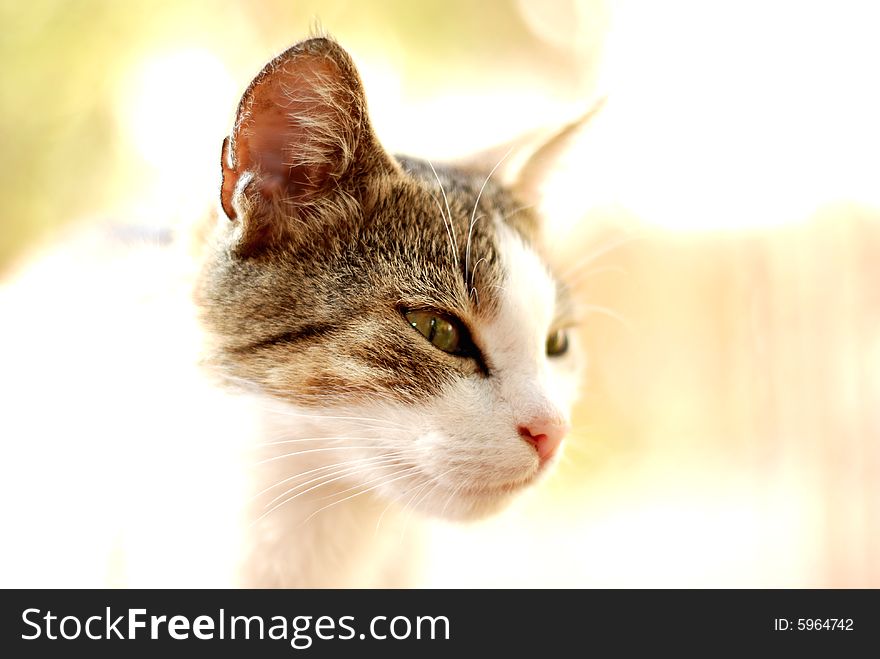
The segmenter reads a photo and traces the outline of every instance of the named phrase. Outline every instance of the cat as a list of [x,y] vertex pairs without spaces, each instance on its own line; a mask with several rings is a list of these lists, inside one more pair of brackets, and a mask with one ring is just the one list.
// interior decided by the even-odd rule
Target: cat
[[[0,479],[4,528],[20,528],[23,541],[6,547],[2,581],[7,585],[325,587],[416,587],[420,582],[420,526],[432,518],[465,521],[491,516],[554,469],[563,449],[585,361],[575,332],[575,299],[547,261],[535,199],[538,182],[579,121],[536,145],[528,140],[445,166],[385,152],[370,124],[361,81],[350,55],[330,37],[322,36],[301,41],[268,63],[243,93],[231,133],[222,143],[219,207],[195,236],[195,262],[184,244],[176,261],[157,245],[140,245],[136,251],[106,250],[79,258],[96,269],[88,276],[64,254],[53,268],[24,276],[29,285],[3,292],[5,313],[29,322],[3,340],[6,393],[24,402],[7,410],[7,428],[15,429]],[[42,368],[18,357],[16,345],[39,344]],[[42,291],[57,302],[34,306]],[[32,475],[22,465],[41,465]],[[34,392],[32,406],[21,393]]]
[[243,94],[232,132],[223,143],[221,212],[196,292],[202,322],[212,340],[208,364],[220,375],[272,401],[266,420],[273,442],[263,447],[242,578],[246,585],[266,586],[362,584],[394,585],[404,560],[395,546],[366,551],[365,546],[381,543],[375,530],[401,510],[466,521],[494,513],[552,468],[569,425],[580,372],[570,299],[538,252],[539,218],[514,191],[495,183],[486,171],[447,167],[385,153],[370,125],[362,85],[351,57],[332,38],[315,37],[294,46],[268,63]]

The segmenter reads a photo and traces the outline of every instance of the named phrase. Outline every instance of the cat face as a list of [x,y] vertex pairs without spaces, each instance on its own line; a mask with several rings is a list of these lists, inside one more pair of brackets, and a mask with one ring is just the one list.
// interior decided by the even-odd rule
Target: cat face
[[295,454],[320,466],[337,465],[338,479],[431,514],[462,518],[486,515],[545,472],[557,458],[576,394],[579,360],[569,300],[536,251],[537,216],[484,172],[469,172],[385,154],[369,126],[360,82],[348,55],[329,39],[310,39],[284,53],[266,67],[244,94],[232,136],[224,143],[222,203],[224,213],[197,292],[203,320],[214,341],[212,363],[231,380],[246,383],[271,402],[279,420],[277,458]]

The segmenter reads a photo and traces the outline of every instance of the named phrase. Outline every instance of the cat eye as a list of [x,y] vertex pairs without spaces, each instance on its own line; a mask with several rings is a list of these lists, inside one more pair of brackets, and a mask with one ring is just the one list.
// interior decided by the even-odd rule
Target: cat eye
[[546,343],[546,354],[551,357],[555,356],[559,356],[567,352],[569,345],[567,333],[565,330],[560,329],[553,332],[548,336]]
[[404,315],[409,324],[426,338],[435,347],[447,353],[456,354],[462,352],[464,331],[458,322],[429,311],[407,311]]

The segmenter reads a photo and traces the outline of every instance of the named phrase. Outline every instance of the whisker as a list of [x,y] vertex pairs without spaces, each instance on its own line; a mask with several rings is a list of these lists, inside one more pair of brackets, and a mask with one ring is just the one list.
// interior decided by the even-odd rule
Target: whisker
[[591,314],[597,314],[606,316],[615,320],[622,324],[625,329],[631,334],[634,334],[634,329],[630,321],[620,314],[606,307],[597,305],[588,304],[579,306],[578,312],[585,311],[587,316]]
[[452,252],[453,262],[457,262],[457,253],[452,233],[450,232],[451,226],[451,222],[448,221],[439,201],[433,194],[431,194],[432,198],[437,206],[446,228],[450,248]]
[[412,506],[404,521],[403,531],[400,538],[404,539],[412,513],[418,506],[423,501],[442,484],[442,478],[446,475],[454,470],[454,466],[439,475],[440,476],[432,476],[430,481],[426,481],[429,483],[433,483],[432,487],[426,490]]
[[283,416],[287,416],[320,420],[362,421],[379,424],[379,428],[387,425],[389,427],[406,428],[404,424],[399,423],[386,419],[381,419],[372,417],[328,415],[320,413],[307,413],[290,410],[265,407],[270,411],[275,412]]
[[623,275],[628,275],[629,273],[625,268],[618,266],[603,266],[575,273],[566,280],[564,283],[570,287],[576,286],[583,281],[599,275],[611,272]]
[[318,514],[336,505],[340,504],[353,498],[367,493],[390,483],[409,477],[410,473],[406,473],[390,480],[383,481],[383,482],[337,501],[331,503],[321,508],[313,513],[301,523],[306,523]]
[[[276,510],[277,510],[293,500],[302,493],[299,493],[277,504],[269,510],[260,515],[260,516],[250,524],[253,525],[257,523]],[[307,523],[317,513],[330,507],[336,503],[340,503],[345,500],[352,498],[353,497],[346,497],[346,498],[328,506],[323,507],[302,521],[300,525]],[[394,475],[402,473],[402,471],[408,471],[409,469],[400,471],[394,472],[390,475]],[[381,483],[374,487],[379,487],[383,484]],[[408,474],[400,477],[406,477]],[[365,493],[362,492],[358,494]]]
[[318,484],[301,491],[294,496],[290,500],[308,492],[344,478],[354,473],[358,473],[372,467],[401,464],[397,458],[389,458],[379,462],[350,466],[327,473],[321,475],[288,489],[265,504],[264,508],[268,507],[277,501],[294,492],[304,486],[317,482]]
[[[386,476],[377,476],[364,483],[357,484],[348,488],[344,490],[339,491],[323,497],[325,499],[340,495],[346,492],[351,491],[375,481],[383,478]],[[404,471],[417,471],[418,467],[414,466],[410,466]],[[401,471],[396,473],[402,473]]]
[[[445,203],[448,216],[447,231],[451,231],[451,239],[453,243],[453,247],[454,261],[457,261],[458,257],[457,237],[456,237],[450,208],[447,195],[440,179],[432,163],[429,160],[428,163],[435,177],[439,186]],[[443,222],[446,222],[445,217]]]
[[359,437],[347,436],[326,436],[302,438],[297,438],[251,444],[249,448],[254,449],[266,448],[267,447],[304,442],[325,441],[330,442],[344,440],[370,441],[373,438],[365,437]]
[[459,491],[463,488],[465,483],[463,479],[459,479],[458,483],[447,498],[441,511],[440,517],[443,517],[448,506],[451,501],[458,495]]
[[603,256],[623,246],[646,237],[643,233],[636,233],[627,235],[610,241],[584,256],[560,274],[560,279],[565,280],[567,279],[580,269],[594,262]]
[[[426,480],[425,482],[410,489],[415,491],[412,497],[410,497],[404,505],[402,513],[406,513],[403,526],[401,530],[400,541],[402,542],[405,536],[405,533],[412,511],[411,505],[416,498],[431,482],[430,480]],[[409,489],[405,494],[409,494]]]
[[502,221],[508,221],[517,214],[522,211],[532,209],[536,207],[535,203],[534,204],[526,205],[520,206],[514,209],[510,212],[501,217]]
[[474,266],[471,277],[472,286],[471,289],[471,293],[475,298],[477,307],[479,307],[479,297],[477,293],[476,287],[474,286],[477,269],[482,262],[486,261],[486,257],[481,257]]
[[385,456],[373,456],[375,457],[360,458],[334,463],[330,465],[325,465],[302,472],[296,474],[283,479],[253,495],[248,501],[252,502],[271,490],[293,480],[318,472],[330,470],[344,465],[355,464],[371,461],[381,461],[387,459]]
[[289,458],[294,456],[327,451],[340,450],[365,450],[369,449],[378,450],[388,450],[383,447],[374,445],[372,446],[343,446],[325,447],[293,452],[269,458],[253,463],[252,466],[257,466],[282,459]]
[[476,199],[471,216],[469,226],[466,247],[465,270],[466,282],[470,272],[469,267],[473,228],[476,222],[476,214],[481,197],[487,184],[496,171],[512,152],[513,147],[511,147],[492,169],[481,186]]
[[[392,505],[399,501],[400,497],[395,496],[391,497],[388,503],[383,510],[378,519],[376,525],[374,533],[374,537],[378,534],[379,528],[387,512]],[[407,494],[409,491],[407,489]]]

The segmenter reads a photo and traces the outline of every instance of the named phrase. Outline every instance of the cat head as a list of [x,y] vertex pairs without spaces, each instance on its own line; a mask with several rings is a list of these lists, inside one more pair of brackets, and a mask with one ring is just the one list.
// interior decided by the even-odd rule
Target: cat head
[[570,300],[538,252],[539,217],[514,191],[496,183],[490,170],[445,167],[385,153],[369,124],[361,82],[349,55],[330,38],[313,38],[296,45],[270,62],[244,92],[231,135],[223,142],[221,206],[223,210],[197,292],[203,321],[213,339],[212,363],[231,380],[246,384],[287,410],[282,426],[292,439],[283,450],[337,464],[355,485],[431,514],[462,518],[479,516],[500,508],[510,496],[546,472],[557,459],[576,395],[580,361]]

